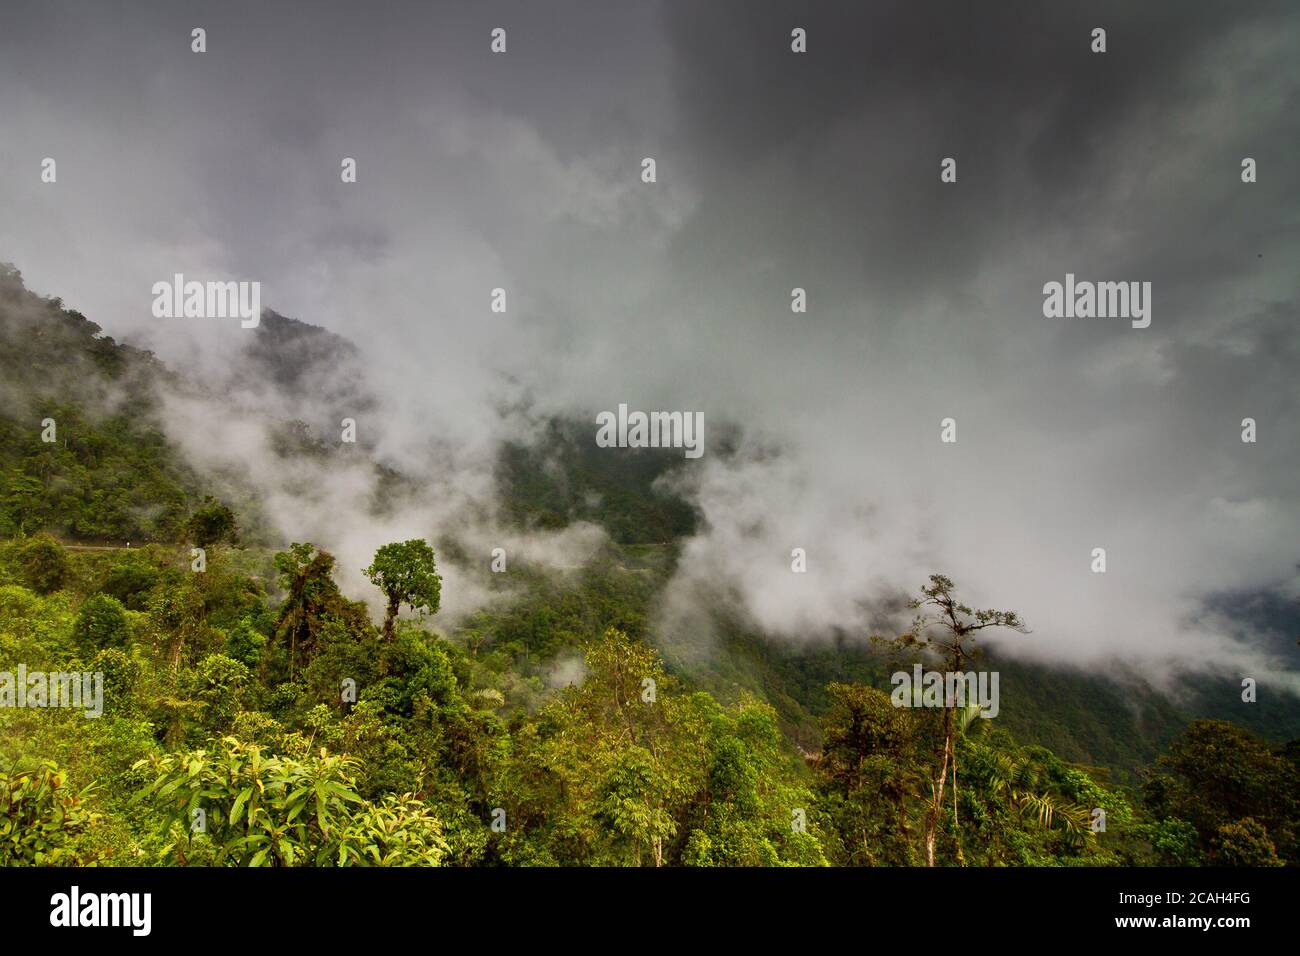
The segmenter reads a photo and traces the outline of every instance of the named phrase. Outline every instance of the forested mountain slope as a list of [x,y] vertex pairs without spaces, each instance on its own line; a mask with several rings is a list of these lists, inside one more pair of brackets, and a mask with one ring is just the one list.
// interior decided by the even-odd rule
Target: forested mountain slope
[[[892,707],[887,693],[896,650],[872,649],[861,635],[791,647],[751,631],[720,608],[707,625],[715,640],[708,657],[682,657],[657,629],[660,594],[700,516],[662,480],[682,459],[652,452],[602,456],[570,422],[548,422],[536,441],[503,447],[496,472],[502,514],[520,529],[599,523],[611,539],[584,567],[563,570],[516,560],[505,577],[466,561],[454,539],[384,545],[365,572],[388,601],[369,608],[339,591],[336,557],[316,545],[277,540],[234,490],[192,470],[164,432],[159,393],[176,382],[154,357],[114,342],[84,317],[26,291],[14,269],[0,271],[0,335],[4,398],[0,429],[0,671],[100,673],[102,716],[8,703],[0,685],[0,798],[21,827],[0,840],[0,861],[204,864],[567,864],[670,865],[1273,863],[1296,860],[1296,709],[1293,702],[1209,706],[1237,691],[1200,682],[1175,701],[1133,676],[1120,680],[1001,659],[1003,713],[945,725],[947,711]],[[249,348],[249,386],[309,390],[318,370],[358,360],[346,341],[279,316]],[[443,621],[440,570],[456,567],[459,580],[498,597],[467,617]],[[330,455],[334,440],[301,421],[285,421],[277,453],[285,461]],[[931,800],[947,748],[960,758],[963,788],[940,807]],[[359,377],[326,378],[328,386],[348,404],[366,400]],[[411,488],[419,478],[373,464],[385,487]],[[1095,809],[1106,810],[1107,830],[1094,830]],[[78,550],[77,542],[108,543],[108,550]]]

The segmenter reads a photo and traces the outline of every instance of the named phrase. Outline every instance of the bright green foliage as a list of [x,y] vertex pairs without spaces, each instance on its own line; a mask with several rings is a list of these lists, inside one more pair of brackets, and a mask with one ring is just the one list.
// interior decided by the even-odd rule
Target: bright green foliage
[[599,788],[594,796],[593,822],[611,832],[611,846],[629,848],[639,866],[642,848],[650,848],[656,865],[662,865],[664,844],[677,833],[677,824],[668,808],[673,798],[672,782],[662,775],[652,754],[643,748],[632,746],[616,754],[601,776]]
[[434,552],[426,542],[419,538],[402,542],[383,545],[376,553],[373,562],[362,571],[387,597],[387,607],[383,630],[385,638],[391,639],[394,633],[393,624],[402,603],[418,611],[436,614],[440,605],[441,578],[436,569]]
[[225,650],[227,656],[242,663],[247,667],[255,669],[260,665],[268,642],[266,636],[257,631],[250,619],[245,618],[231,631],[227,639]]
[[0,663],[7,662],[14,666],[23,661],[31,668],[53,664],[71,654],[70,637],[75,618],[69,607],[70,601],[66,592],[58,592],[42,597],[24,588],[16,586],[0,587]]
[[974,865],[995,865],[998,861],[1022,865],[1042,865],[1054,861],[1063,862],[1084,861],[1096,850],[1089,809],[1074,803],[1062,778],[1063,767],[1045,748],[1020,748],[1000,734],[983,734],[986,722],[978,718],[981,733],[967,734],[958,745],[960,760],[959,818],[970,821],[956,834],[947,826],[945,836],[955,843],[960,836],[962,853]]
[[1172,866],[1199,866],[1203,861],[1196,829],[1188,822],[1168,817],[1142,824],[1137,827],[1137,832],[1152,848],[1156,864]]
[[830,838],[816,795],[807,787],[800,763],[791,755],[770,706],[745,698],[734,711],[722,711],[705,693],[691,696],[697,707],[711,716],[709,742],[712,754],[704,784],[695,792],[695,803],[685,826],[687,838],[680,863],[699,866],[824,866],[829,862],[822,843]]
[[[333,581],[333,557],[304,542],[274,556],[215,548],[204,574],[187,573],[187,547],[71,552],[64,588],[43,596],[15,583],[0,584],[0,667],[88,668],[105,674],[105,716],[93,721],[71,712],[0,709],[0,763],[38,754],[65,768],[60,792],[78,795],[65,817],[46,807],[64,849],[79,861],[205,865],[496,865],[731,866],[916,865],[925,861],[932,785],[948,738],[955,767],[934,829],[938,865],[1271,864],[1281,859],[1293,813],[1273,793],[1291,787],[1286,754],[1233,729],[1179,741],[1141,804],[1110,782],[1106,769],[1065,764],[1044,747],[1022,745],[998,723],[953,710],[950,739],[937,709],[895,708],[868,670],[797,692],[823,714],[816,733],[745,690],[750,674],[708,693],[694,670],[672,671],[647,641],[657,565],[629,554],[563,582],[513,564],[511,585],[524,593],[475,615],[449,639],[433,634],[421,620],[393,620],[387,639]],[[0,545],[0,582],[20,582],[23,544]],[[1212,780],[1224,774],[1204,819],[1195,816],[1193,777]],[[147,613],[125,609],[103,590],[111,583],[127,600],[146,600]],[[786,667],[788,680],[808,679],[770,650],[763,666]],[[1088,825],[1093,808],[1106,810],[1106,832],[1094,833]],[[81,826],[73,810],[98,815],[95,826]],[[609,620],[627,622],[632,632],[601,626]],[[191,810],[204,810],[201,833]]]
[[169,862],[243,866],[345,865],[437,864],[442,851],[439,822],[407,797],[384,801],[377,807],[362,800],[353,789],[354,760],[322,750],[299,759],[265,754],[262,747],[227,737],[215,742],[214,748],[155,757],[147,764],[157,776],[139,795],[163,810],[168,840],[161,857]]
[[794,831],[793,811],[811,809],[814,797],[796,783],[794,760],[782,749],[770,709],[750,701],[725,710],[706,694],[680,694],[655,652],[612,629],[586,649],[586,680],[569,688],[539,713],[537,722],[520,728],[499,789],[510,823],[501,848],[506,861],[520,863],[572,862],[608,865],[665,865],[682,862],[704,865],[777,865],[788,862],[824,862],[815,833]]
[[188,697],[202,706],[200,721],[203,728],[208,734],[222,734],[228,730],[242,707],[250,676],[248,668],[242,663],[220,654],[213,654],[204,658],[193,671],[186,675],[188,686]]
[[74,791],[68,787],[66,774],[50,761],[42,761],[36,769],[25,771],[0,768],[0,865],[72,866],[93,864],[94,860],[80,845],[85,832],[97,822],[98,815],[85,808],[88,790]]
[[429,807],[409,792],[396,796],[389,794],[377,805],[365,804],[342,826],[338,841],[339,848],[337,862],[341,866],[441,866],[448,852],[448,845],[442,834],[442,825]]
[[89,663],[89,670],[93,673],[102,673],[105,712],[116,715],[127,715],[136,713],[138,707],[137,690],[140,682],[142,668],[140,662],[121,649],[107,648],[96,653]]

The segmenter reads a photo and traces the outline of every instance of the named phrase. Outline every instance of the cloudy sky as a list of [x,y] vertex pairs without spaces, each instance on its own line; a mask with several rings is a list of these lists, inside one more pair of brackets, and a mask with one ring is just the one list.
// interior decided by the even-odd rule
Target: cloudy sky
[[[344,334],[363,348],[384,412],[369,422],[384,454],[442,485],[483,490],[494,444],[521,426],[499,416],[502,402],[587,418],[616,407],[704,412],[706,452],[685,475],[707,527],[688,547],[664,609],[664,630],[688,627],[701,593],[725,596],[770,633],[797,640],[863,630],[881,602],[942,569],[974,603],[1019,609],[1035,633],[1014,643],[1025,653],[1099,668],[1119,658],[1162,671],[1172,662],[1282,677],[1297,661],[1260,656],[1239,623],[1209,613],[1207,597],[1253,588],[1300,596],[1300,335],[1300,162],[1300,7],[1278,3],[778,3],[746,2],[62,3],[8,2],[0,42],[0,258],[18,265],[30,285],[198,376],[229,360],[248,333],[233,322],[153,319],[151,285],[170,276],[261,281],[263,305]],[[1152,323],[1043,317],[1043,285],[1066,277],[1152,283]],[[709,454],[708,438],[728,422],[746,435],[735,458]],[[180,430],[211,451],[211,414],[191,412]],[[302,517],[285,508],[285,535],[329,534]],[[413,515],[411,533],[433,534],[446,512]],[[256,453],[253,439],[219,443],[231,455]],[[507,289],[507,314],[489,311],[492,288]],[[808,573],[790,572],[793,547],[807,549]],[[358,182],[340,182],[342,158],[357,159]],[[808,312],[791,312],[792,288],[807,289]],[[57,183],[40,182],[43,158],[57,160]],[[191,52],[192,28],[207,30],[207,53]],[[940,442],[942,419],[956,419],[957,443]],[[657,183],[641,182],[642,158],[656,159]],[[943,158],[957,160],[957,182],[940,182]],[[807,53],[791,52],[793,28],[807,30]],[[1258,182],[1242,183],[1242,158],[1256,160]],[[1258,442],[1240,441],[1245,417],[1257,420]],[[489,50],[495,27],[506,29],[506,53]],[[1106,548],[1107,573],[1090,571],[1096,547]],[[1106,53],[1091,52],[1095,27],[1106,29]]]

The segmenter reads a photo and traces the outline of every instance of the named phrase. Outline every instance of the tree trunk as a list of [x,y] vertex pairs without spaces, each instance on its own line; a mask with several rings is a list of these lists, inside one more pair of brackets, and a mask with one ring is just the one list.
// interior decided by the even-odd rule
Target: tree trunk
[[383,626],[382,633],[385,640],[392,641],[395,637],[395,631],[394,624],[399,608],[399,603],[396,599],[390,598],[387,608],[385,619]]
[[954,838],[956,842],[957,861],[959,866],[965,866],[964,856],[961,844],[960,832],[958,826],[958,795],[957,772],[957,762],[954,738],[952,757],[952,790],[953,806]]
[[942,804],[947,777],[953,737],[951,711],[945,708],[943,724],[944,730],[944,747],[940,772],[935,783],[931,806],[927,821],[925,844],[926,844],[927,866],[935,867],[935,848],[937,824],[942,811]]
[[178,629],[176,635],[172,640],[169,649],[169,664],[172,671],[176,672],[178,671],[184,645],[184,623]]

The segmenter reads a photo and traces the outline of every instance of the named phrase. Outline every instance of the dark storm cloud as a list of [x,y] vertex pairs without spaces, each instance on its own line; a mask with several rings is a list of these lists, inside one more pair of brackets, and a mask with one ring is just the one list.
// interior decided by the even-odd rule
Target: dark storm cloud
[[[909,297],[920,284],[947,290],[966,281],[1010,237],[1075,219],[1091,221],[1101,205],[1120,216],[1116,226],[1137,233],[1151,254],[1145,270],[1239,272],[1245,242],[1253,253],[1266,234],[1269,209],[1297,192],[1300,165],[1290,160],[1298,133],[1295,111],[1281,124],[1237,130],[1195,110],[1222,86],[1221,60],[1239,42],[1296,34],[1300,17],[1284,4],[794,3],[674,3],[666,20],[674,54],[674,86],[692,154],[681,159],[698,175],[704,197],[695,228],[759,221],[782,224],[754,235],[786,246],[802,268],[844,268],[873,289]],[[1183,191],[1158,206],[1147,196],[1117,197],[1137,175],[1156,181],[1184,158],[1189,139],[1213,140],[1213,149],[1197,154],[1194,197]],[[1227,118],[1249,117],[1273,96],[1294,92],[1293,78],[1264,71],[1226,93]],[[1243,197],[1232,172],[1245,154],[1270,168],[1269,185]],[[962,188],[954,191],[937,180],[939,160],[957,157]],[[790,55],[790,29],[798,25],[808,30],[809,54]],[[1108,31],[1108,52],[1092,54],[1089,33],[1099,25]]]

